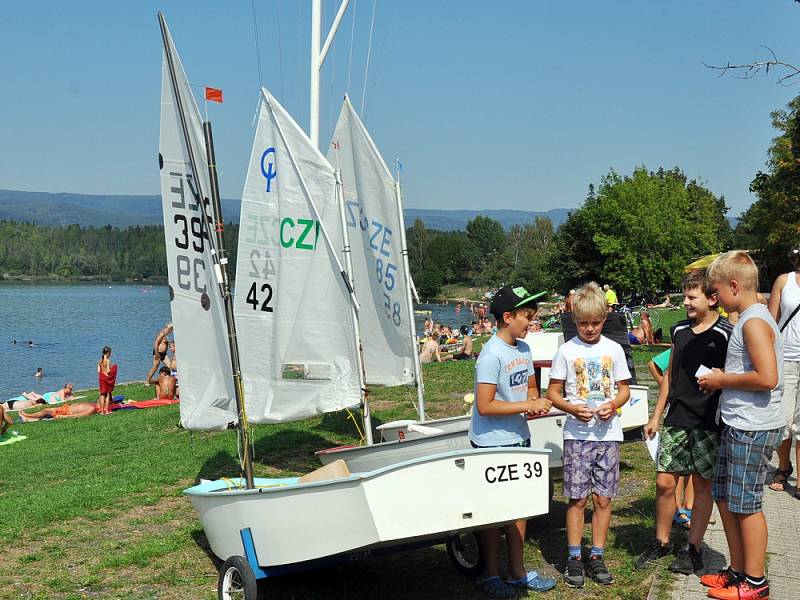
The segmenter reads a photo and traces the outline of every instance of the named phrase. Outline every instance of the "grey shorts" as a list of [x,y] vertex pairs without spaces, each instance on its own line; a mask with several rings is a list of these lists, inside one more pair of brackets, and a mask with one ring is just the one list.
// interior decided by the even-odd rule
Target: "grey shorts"
[[604,497],[611,498],[615,497],[618,492],[620,477],[619,469],[620,459],[620,443],[604,441],[564,440],[563,459],[563,469],[564,495],[571,499],[581,499],[587,497],[592,492]]

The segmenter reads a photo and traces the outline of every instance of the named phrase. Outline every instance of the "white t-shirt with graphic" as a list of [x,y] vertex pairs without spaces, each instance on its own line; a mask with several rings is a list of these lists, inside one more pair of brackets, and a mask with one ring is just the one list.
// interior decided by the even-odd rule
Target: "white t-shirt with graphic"
[[[631,379],[623,349],[619,344],[601,335],[600,339],[594,344],[588,344],[576,336],[561,346],[553,359],[549,379],[565,380],[565,399],[572,404],[586,404],[592,409],[596,409],[605,402],[614,398],[616,382]],[[615,414],[605,421],[595,416],[588,424],[569,414],[564,427],[564,440],[623,441],[623,433],[619,416]]]

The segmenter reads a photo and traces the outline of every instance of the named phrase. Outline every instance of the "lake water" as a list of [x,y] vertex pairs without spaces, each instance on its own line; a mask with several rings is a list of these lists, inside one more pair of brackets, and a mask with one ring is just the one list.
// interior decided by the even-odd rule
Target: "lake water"
[[[73,382],[76,389],[97,388],[96,364],[105,345],[112,347],[112,360],[119,365],[118,381],[143,380],[152,363],[152,343],[157,332],[170,319],[168,287],[118,284],[36,284],[1,283],[0,288],[0,326],[2,330],[0,356],[3,372],[0,376],[0,398],[5,399],[26,390],[41,392],[59,389],[67,381]],[[44,370],[44,378],[32,377],[38,366]],[[34,342],[33,348],[28,346],[29,340]]]
[[[25,391],[32,390],[40,393],[58,389],[67,381],[74,383],[76,389],[97,388],[96,364],[105,345],[112,347],[112,358],[119,366],[118,382],[144,380],[151,363],[153,338],[166,322],[171,320],[167,287],[131,284],[54,284],[0,283],[0,364],[3,368],[0,378],[0,399],[4,400]],[[454,305],[426,304],[416,307],[421,310],[431,310],[432,314],[415,314],[418,331],[422,329],[426,316],[452,327],[471,322],[471,313],[466,308],[457,314]],[[39,366],[44,370],[44,378],[32,376]],[[34,342],[34,346],[28,347],[28,340]]]

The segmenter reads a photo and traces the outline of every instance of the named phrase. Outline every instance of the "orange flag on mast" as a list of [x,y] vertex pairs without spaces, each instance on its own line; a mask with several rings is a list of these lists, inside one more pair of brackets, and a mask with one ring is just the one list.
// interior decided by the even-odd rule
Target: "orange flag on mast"
[[221,89],[214,88],[206,86],[205,89],[205,100],[223,103],[223,93]]

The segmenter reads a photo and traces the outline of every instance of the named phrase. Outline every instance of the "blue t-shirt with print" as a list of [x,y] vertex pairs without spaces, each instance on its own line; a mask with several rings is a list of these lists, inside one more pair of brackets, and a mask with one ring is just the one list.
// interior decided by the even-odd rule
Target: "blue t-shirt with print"
[[[533,373],[533,362],[528,344],[521,340],[514,346],[508,344],[495,335],[483,346],[476,364],[476,376],[475,395],[477,399],[477,385],[481,383],[497,385],[495,398],[502,401],[519,402],[527,400],[528,379]],[[486,447],[512,445],[528,440],[530,435],[524,411],[519,414],[496,416],[480,415],[477,409],[477,400],[473,404],[469,438],[474,444]]]

